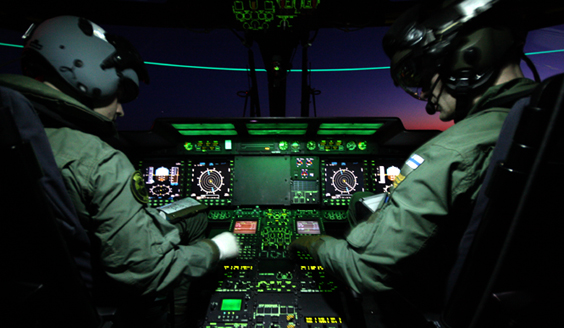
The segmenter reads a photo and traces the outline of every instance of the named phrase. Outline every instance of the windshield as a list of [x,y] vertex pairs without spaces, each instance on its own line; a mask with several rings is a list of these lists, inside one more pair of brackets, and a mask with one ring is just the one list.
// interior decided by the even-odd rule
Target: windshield
[[[235,32],[228,29],[218,29],[207,31],[172,28],[162,28],[102,25],[107,31],[127,38],[139,51],[146,64],[151,80],[149,85],[141,84],[139,99],[124,105],[125,117],[118,119],[118,130],[149,130],[154,120],[160,117],[251,117],[251,99],[247,96],[253,84],[250,74],[249,49],[254,56],[260,116],[270,116],[267,75],[260,49],[256,42],[249,48],[241,43],[242,32]],[[307,67],[312,70],[306,80],[311,92],[308,96],[309,117],[369,116],[400,117],[406,129],[433,129],[444,130],[453,124],[440,122],[435,116],[429,116],[424,109],[425,104],[406,95],[402,89],[394,86],[390,76],[389,61],[382,49],[381,40],[388,27],[371,27],[350,31],[333,28],[320,29],[317,34],[309,33],[311,46],[307,48]],[[564,71],[564,24],[530,32],[524,49],[536,66],[542,79]],[[286,83],[285,117],[298,117],[302,115],[302,46],[298,45],[291,54],[291,70],[287,73],[281,72]],[[0,29],[0,73],[20,73],[19,62],[11,62],[21,54],[21,36],[23,32]],[[532,73],[523,62],[523,73],[532,79]]]

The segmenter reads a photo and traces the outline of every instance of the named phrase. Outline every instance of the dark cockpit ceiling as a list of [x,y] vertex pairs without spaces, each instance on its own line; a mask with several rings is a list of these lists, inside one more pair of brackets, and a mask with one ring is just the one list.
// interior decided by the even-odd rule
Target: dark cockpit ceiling
[[[195,1],[171,0],[59,0],[55,1],[23,0],[14,1],[0,9],[0,27],[21,30],[31,23],[62,14],[69,14],[87,17],[100,24],[154,27],[189,28],[222,28],[243,29],[241,21],[237,19],[236,3],[240,2],[242,6],[263,6],[267,3],[281,2],[290,4],[294,1],[235,1],[217,0]],[[311,0],[304,3],[308,6],[315,9],[302,11],[300,16],[294,19],[295,25],[305,29],[389,26],[401,12],[418,3],[434,3],[438,0],[351,0],[346,2],[330,0]],[[541,0],[534,1],[526,0],[511,0],[512,5],[521,3],[528,6],[526,23],[531,29],[535,29],[564,23],[564,5],[561,1]]]

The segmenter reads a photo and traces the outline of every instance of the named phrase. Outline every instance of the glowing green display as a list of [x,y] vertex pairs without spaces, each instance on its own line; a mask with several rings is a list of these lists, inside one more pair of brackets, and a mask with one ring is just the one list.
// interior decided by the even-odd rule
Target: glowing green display
[[172,124],[173,127],[179,130],[199,130],[212,129],[216,130],[221,129],[232,129],[230,130],[236,129],[234,125],[230,123],[183,123],[181,124]]
[[382,127],[383,123],[323,123],[320,125],[320,129],[372,129],[376,130]]
[[320,135],[370,135],[375,134],[377,130],[383,126],[383,123],[322,123],[317,134]]
[[306,134],[306,130],[249,130],[249,135],[304,135]]
[[239,311],[241,310],[242,300],[240,299],[224,299],[222,302],[221,307],[221,311]]
[[306,129],[308,125],[307,123],[248,123],[246,125],[249,130],[254,129]]
[[178,130],[181,135],[193,136],[204,135],[237,135],[234,124],[229,123],[182,123],[178,124],[172,124],[173,127]]
[[375,131],[377,130],[320,130],[316,133],[319,135],[372,135],[377,132]]
[[212,135],[237,135],[237,131],[233,130],[178,130],[178,132],[182,135],[191,136]]
[[305,135],[308,124],[306,123],[250,123],[246,124],[248,131],[249,135]]

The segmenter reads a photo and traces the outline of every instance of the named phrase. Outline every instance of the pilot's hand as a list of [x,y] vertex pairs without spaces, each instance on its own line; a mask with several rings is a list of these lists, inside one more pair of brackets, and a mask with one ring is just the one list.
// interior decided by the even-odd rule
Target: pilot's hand
[[234,234],[230,232],[224,232],[210,239],[218,246],[220,255],[220,260],[225,260],[235,258],[239,255],[239,244]]
[[313,245],[318,241],[319,241],[322,235],[309,235],[307,236],[303,236],[298,238],[291,243],[288,247],[288,251],[291,258],[293,259],[297,258],[296,254],[298,251],[311,254],[313,249]]

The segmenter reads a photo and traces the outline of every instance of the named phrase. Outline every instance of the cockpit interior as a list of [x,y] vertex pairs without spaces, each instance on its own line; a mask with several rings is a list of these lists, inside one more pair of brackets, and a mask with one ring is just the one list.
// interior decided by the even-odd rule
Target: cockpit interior
[[[324,234],[343,239],[352,227],[346,213],[354,192],[388,193],[412,151],[453,125],[425,113],[425,103],[416,101],[394,86],[389,73],[389,62],[381,47],[381,37],[400,14],[415,5],[431,2],[420,0],[282,1],[215,1],[141,0],[66,1],[20,0],[0,9],[0,73],[19,73],[18,57],[22,47],[21,36],[29,25],[62,14],[84,16],[112,32],[127,37],[143,56],[152,81],[141,87],[139,98],[124,106],[125,116],[117,119],[119,141],[111,145],[125,153],[144,180],[150,207],[162,207],[189,196],[208,207],[209,238],[226,231],[234,233],[240,245],[239,257],[222,263],[216,270],[191,287],[190,327],[215,328],[393,328],[380,319],[382,309],[371,296],[357,294],[304,253],[292,259],[287,248],[299,236]],[[542,93],[520,136],[534,135],[540,138],[536,146],[521,146],[505,181],[520,181],[519,185],[503,182],[492,194],[501,195],[490,215],[508,220],[493,220],[473,256],[474,263],[465,266],[456,292],[438,317],[413,319],[413,327],[531,327],[532,322],[549,327],[563,306],[561,277],[556,277],[563,253],[558,236],[561,226],[556,206],[562,195],[562,115],[564,96],[564,5],[556,1],[519,1],[531,7],[524,23],[530,33],[524,50],[535,65],[543,82],[557,76]],[[2,156],[3,179],[1,195],[5,221],[9,223],[3,233],[4,272],[16,272],[20,262],[35,262],[30,282],[13,275],[3,283],[10,306],[1,306],[11,327],[46,327],[54,324],[64,327],[112,327],[112,316],[97,309],[80,289],[80,278],[69,271],[54,249],[69,247],[58,236],[54,225],[48,233],[33,232],[44,217],[36,212],[22,216],[35,198],[35,179],[42,174],[31,166],[17,167],[19,158]],[[487,305],[501,280],[525,273],[537,281],[550,281],[551,289],[541,282],[512,298],[514,290],[496,294],[496,309]],[[395,309],[395,316],[414,314],[408,303],[401,303],[404,308]],[[532,250],[548,264],[518,256]],[[38,235],[48,251],[37,259]],[[42,269],[61,268],[43,281]],[[54,301],[60,285],[72,286],[59,293],[66,299]],[[534,75],[524,66],[525,76]],[[22,317],[38,315],[31,321]]]

